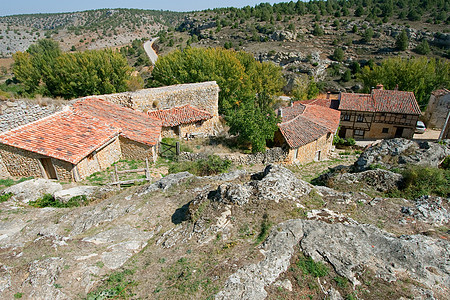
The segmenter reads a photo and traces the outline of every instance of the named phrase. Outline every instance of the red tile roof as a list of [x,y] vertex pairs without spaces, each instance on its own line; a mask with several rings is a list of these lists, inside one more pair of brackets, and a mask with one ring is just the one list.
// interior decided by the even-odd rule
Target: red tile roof
[[114,127],[97,118],[91,116],[79,111],[76,111],[72,110],[60,112],[39,120],[0,134],[0,143],[15,147],[76,164],[85,157],[120,133],[120,129]]
[[[339,103],[338,99],[332,98],[328,99],[324,98],[316,98],[318,99],[314,99],[302,101],[299,103],[304,104],[309,104],[321,106],[334,109],[338,109],[339,105]],[[300,102],[298,101],[297,101],[293,103],[295,104],[296,102]]]
[[89,98],[75,102],[73,106],[76,110],[83,111],[110,124],[115,127],[120,128],[121,132],[121,135],[131,140],[152,146],[158,143],[161,131],[161,121],[144,113],[106,101],[95,98]]
[[317,105],[306,105],[306,108],[302,115],[306,118],[323,126],[327,128],[331,133],[335,133],[339,126],[341,112],[337,110],[332,109]]
[[17,128],[0,134],[0,143],[26,150],[75,164],[113,138],[120,134],[132,140],[149,145],[155,145],[159,139],[162,122],[143,113],[101,100],[88,98],[74,103],[69,109]]
[[340,103],[339,106],[339,110],[362,111],[366,111],[373,112],[375,111],[375,107],[373,99],[370,94],[347,93],[341,93]]
[[305,106],[298,101],[294,102],[293,102],[292,106],[279,108],[277,113],[280,117],[281,115],[282,122],[286,122],[293,119],[300,114],[302,114],[305,109]]
[[154,111],[149,111],[148,115],[156,118],[162,121],[162,127],[168,127],[177,126],[181,124],[186,124],[204,120],[212,119],[213,115],[206,111],[195,108],[188,104],[183,106],[160,110]]
[[[283,117],[283,122],[278,125],[283,136],[290,147],[295,148],[305,145],[319,138],[328,133],[335,133],[339,125],[340,115],[339,111],[329,108],[317,105],[305,105],[294,102],[294,106],[288,108],[302,107],[297,115],[287,120]],[[292,113],[295,109],[292,109],[288,112]]]
[[291,148],[296,148],[305,145],[314,141],[321,137],[329,132],[327,128],[312,121],[302,115],[298,115],[297,117],[289,121],[278,124],[281,132],[286,141]]
[[421,112],[413,92],[409,92],[393,90],[374,89],[371,94],[362,94],[342,93],[340,100],[339,110],[361,111],[374,112],[380,112],[419,115]]

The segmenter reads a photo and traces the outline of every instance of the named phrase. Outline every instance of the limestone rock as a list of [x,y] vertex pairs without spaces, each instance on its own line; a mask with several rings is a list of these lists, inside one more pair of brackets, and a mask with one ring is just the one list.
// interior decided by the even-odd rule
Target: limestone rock
[[[278,276],[288,268],[290,260],[294,252],[294,245],[299,243],[301,251],[315,260],[331,264],[333,268],[339,275],[347,278],[355,285],[359,284],[357,275],[369,268],[377,277],[389,282],[397,280],[398,274],[405,275],[421,283],[428,289],[421,290],[422,296],[427,296],[431,291],[436,295],[448,295],[450,291],[450,244],[447,240],[435,239],[421,235],[404,236],[396,237],[371,225],[334,223],[330,224],[322,221],[308,220],[290,220],[275,226],[264,243],[261,251],[265,257],[262,261],[242,267],[228,278],[222,290],[216,295],[216,299],[262,299],[266,297],[267,293],[264,288],[274,282]],[[336,300],[341,298],[336,294]]]
[[51,180],[43,179],[39,178],[25,181],[7,188],[2,193],[12,193],[13,195],[10,200],[22,202],[27,203],[31,201],[35,201],[40,198],[45,194],[52,194],[63,189],[61,184]]
[[232,204],[243,205],[248,202],[249,199],[252,194],[252,189],[250,186],[231,183],[227,183],[219,186],[219,187],[216,193],[215,200],[227,204]]
[[450,221],[450,214],[442,204],[443,201],[449,201],[443,198],[432,196],[423,196],[414,200],[415,204],[415,207],[402,207],[402,212],[406,214],[410,215],[417,219],[435,226],[442,226],[448,224]]
[[144,188],[139,194],[141,195],[149,193],[158,190],[166,190],[175,185],[177,185],[194,176],[188,172],[179,172],[181,173],[171,174]]
[[92,195],[97,192],[100,188],[96,186],[78,186],[71,188],[67,189],[58,191],[53,194],[54,198],[59,201],[64,203],[68,202],[71,198],[84,195],[88,197],[86,198],[91,198]]
[[0,293],[11,286],[11,275],[8,269],[5,265],[1,265],[0,268]]
[[385,170],[381,169],[374,170],[369,170],[358,173],[342,173],[344,174],[337,173],[330,178],[334,181],[334,185],[345,184],[349,184],[362,183],[371,187],[376,188],[376,190],[383,192],[387,192],[398,188],[402,181],[403,177],[402,175]]
[[70,299],[60,291],[55,285],[63,268],[64,264],[64,259],[56,257],[52,257],[42,260],[37,260],[31,263],[29,267],[29,276],[26,281],[33,286],[33,293],[29,296],[33,299]]
[[292,200],[297,201],[302,196],[310,193],[313,187],[308,183],[299,179],[289,170],[279,165],[275,165],[271,164],[266,167],[262,175],[262,179],[253,183],[256,188],[256,193],[259,199],[264,200],[269,200],[277,202],[284,200]]
[[377,145],[370,147],[362,153],[355,164],[355,167],[357,171],[367,170],[371,165],[381,165],[388,169],[395,167],[409,164],[413,164],[436,167],[446,156],[450,155],[450,143],[442,144],[434,142],[418,142],[401,138],[380,141]]

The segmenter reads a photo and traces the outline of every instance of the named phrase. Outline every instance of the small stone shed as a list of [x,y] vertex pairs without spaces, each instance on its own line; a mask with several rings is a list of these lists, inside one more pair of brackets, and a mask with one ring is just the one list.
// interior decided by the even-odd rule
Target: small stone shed
[[319,161],[326,158],[332,146],[333,137],[339,127],[340,112],[330,108],[318,105],[310,105],[296,102],[290,107],[283,108],[278,110],[278,114],[282,118],[282,122],[278,124],[279,129],[275,134],[275,145],[287,148],[288,154],[284,162],[289,164],[298,163],[302,164],[314,161]]
[[182,137],[205,136],[214,135],[214,122],[209,121],[213,118],[213,115],[206,111],[198,109],[188,104],[183,106],[148,112],[149,115],[162,121],[162,137]]
[[77,181],[106,168],[119,159],[157,159],[156,146],[160,139],[161,131],[161,121],[143,113],[95,98],[87,98],[76,102],[59,112],[39,120],[0,134],[0,154],[2,166],[0,168],[10,176],[26,177],[30,176],[69,181]]

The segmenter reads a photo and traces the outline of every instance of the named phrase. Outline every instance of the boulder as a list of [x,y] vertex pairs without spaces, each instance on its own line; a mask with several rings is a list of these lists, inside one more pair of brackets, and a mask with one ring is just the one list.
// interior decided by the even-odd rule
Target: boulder
[[52,180],[43,179],[42,178],[25,181],[7,188],[3,190],[3,193],[12,193],[13,195],[10,200],[22,202],[27,203],[31,201],[35,201],[40,198],[45,194],[53,194],[58,191],[62,190],[62,185],[59,183]]
[[401,183],[404,177],[400,174],[385,170],[381,169],[377,169],[375,170],[371,170],[365,171],[358,173],[335,173],[335,176],[331,176],[330,179],[334,181],[334,185],[347,184],[353,184],[362,183],[375,189],[381,192],[387,192],[398,188]]
[[175,185],[177,185],[185,181],[189,178],[193,177],[195,176],[188,172],[182,172],[174,174],[170,174],[167,176],[150,185],[145,187],[139,194],[140,196],[157,190],[166,190]]
[[440,197],[431,196],[425,195],[427,196],[422,196],[414,200],[415,204],[414,207],[402,207],[401,211],[405,214],[410,215],[417,219],[426,223],[431,224],[435,226],[442,226],[448,224],[450,221],[450,214],[443,205],[443,201],[449,201]]
[[88,198],[92,198],[90,197],[95,194],[100,188],[97,186],[79,186],[67,189],[58,191],[53,194],[54,198],[59,201],[65,203],[67,203],[71,198],[84,195]]
[[421,142],[400,138],[384,140],[377,144],[370,147],[361,154],[354,166],[357,171],[363,171],[368,169],[373,165],[379,165],[385,168],[390,169],[394,167],[404,166],[408,164],[414,164],[426,166],[438,167],[440,163],[446,156],[450,155],[450,143],[441,144],[434,142],[429,142],[425,141]]
[[[449,294],[450,278],[449,268],[450,242],[421,235],[403,236],[397,237],[372,225],[336,223],[332,224],[322,221],[297,219],[284,222],[274,227],[260,250],[264,256],[263,260],[243,267],[229,277],[223,288],[214,298],[219,299],[264,299],[267,295],[265,287],[274,283],[282,273],[286,271],[295,252],[293,247],[299,243],[301,252],[315,260],[328,264],[341,276],[345,277],[355,285],[359,285],[358,276],[369,270],[375,274],[376,278],[389,282],[396,281],[400,277],[407,276],[420,283],[425,287],[414,291],[422,294],[417,298],[425,298],[430,294],[444,298]],[[332,292],[329,293],[334,294],[333,299],[341,299],[340,295]]]

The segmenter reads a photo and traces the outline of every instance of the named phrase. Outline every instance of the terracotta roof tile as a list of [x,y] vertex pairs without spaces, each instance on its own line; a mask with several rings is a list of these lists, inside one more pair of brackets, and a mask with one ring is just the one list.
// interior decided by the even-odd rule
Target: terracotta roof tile
[[340,103],[339,106],[339,110],[362,111],[366,111],[371,112],[375,111],[375,105],[373,101],[373,99],[370,94],[347,93],[341,93]]
[[[299,103],[304,104],[308,104],[321,106],[334,109],[338,109],[339,105],[339,100],[333,97],[329,99],[323,98],[314,99],[302,101]],[[295,104],[296,102],[300,102],[298,101],[297,101],[293,103]]]
[[302,115],[298,115],[297,117],[287,122],[283,122],[278,125],[283,136],[288,144],[292,148],[296,148],[307,144],[316,140],[327,133],[328,133],[328,129],[325,127],[307,119],[307,118]]
[[[294,103],[292,107],[289,107],[289,118],[286,122],[283,114],[283,122],[278,125],[283,136],[290,147],[295,148],[305,145],[315,140],[328,133],[335,133],[339,125],[340,115],[339,111],[329,108],[317,105],[305,105],[297,103]],[[297,106],[302,108],[297,110],[297,115],[293,115]]]
[[132,140],[149,145],[154,145],[158,142],[161,130],[161,121],[140,112],[101,100],[88,98],[74,103],[72,107],[67,110],[54,114],[42,119],[0,134],[0,143],[26,150],[75,164],[113,138],[120,134]]
[[304,105],[297,101],[292,104],[292,106],[279,108],[277,114],[280,115],[281,113],[281,116],[282,122],[286,122],[293,119],[300,114],[302,114],[305,109]]
[[72,110],[60,112],[39,120],[0,134],[0,143],[15,147],[76,164],[89,154],[120,133],[120,129],[114,127],[97,118],[93,117],[82,112],[77,111]]
[[161,131],[161,121],[148,115],[145,113],[141,112],[102,100],[94,98],[90,98],[75,102],[73,106],[75,110],[83,111],[97,118],[104,120],[113,126],[121,129],[121,135],[129,139],[152,146],[158,142]]
[[337,110],[332,109],[317,105],[306,105],[306,108],[302,115],[306,118],[323,126],[327,128],[331,133],[335,133],[339,126],[341,112]]
[[204,120],[212,119],[213,115],[206,111],[195,108],[188,104],[183,106],[160,110],[154,111],[149,111],[148,115],[156,118],[162,121],[162,126],[167,127],[177,126],[181,124],[186,124]]
[[401,113],[402,114],[412,114],[417,115],[421,113],[420,109],[413,93],[409,92],[393,90],[388,90],[374,89],[371,94],[364,94],[342,93],[340,100],[339,110],[375,112]]

